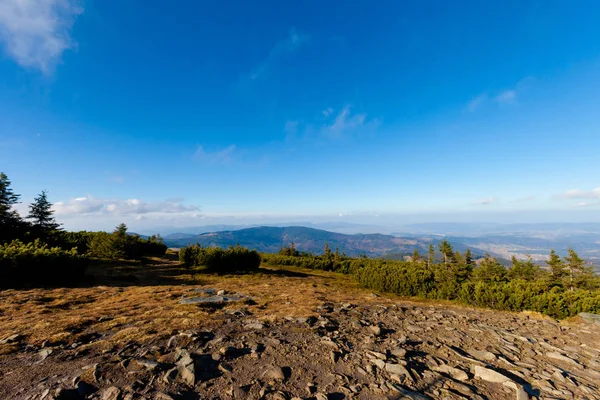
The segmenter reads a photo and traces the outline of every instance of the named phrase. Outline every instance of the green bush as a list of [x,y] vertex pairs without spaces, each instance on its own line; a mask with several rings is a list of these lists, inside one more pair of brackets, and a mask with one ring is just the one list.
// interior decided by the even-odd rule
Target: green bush
[[88,247],[87,254],[95,258],[110,259],[139,259],[146,256],[162,256],[166,253],[167,247],[160,236],[152,236],[145,240],[139,236],[126,233],[126,227],[122,224],[116,228],[114,232],[110,233],[102,232],[90,232],[83,236],[87,238]]
[[[323,255],[298,254],[291,248],[285,248],[277,254],[263,254],[263,260],[270,265],[292,266],[313,269],[333,271],[352,275],[362,286],[376,291],[393,293],[403,296],[450,300],[455,300],[464,304],[501,310],[519,311],[526,310],[536,311],[557,318],[564,318],[576,315],[581,312],[600,313],[600,294],[598,277],[590,272],[591,267],[580,267],[578,274],[573,273],[574,268],[567,269],[562,278],[558,281],[551,272],[544,270],[530,260],[524,261],[513,259],[513,266],[508,270],[494,258],[487,255],[474,267],[470,254],[461,255],[454,252],[447,241],[442,249],[446,256],[441,260],[436,261],[431,251],[427,261],[417,256],[411,261],[397,261],[377,259],[340,257],[327,250]],[[569,258],[565,258],[565,262],[582,263],[571,250]]]
[[197,244],[180,249],[179,256],[180,261],[187,267],[196,266],[204,266],[208,272],[226,273],[239,272],[243,271],[248,272],[257,270],[260,266],[261,262],[261,256],[257,251],[248,249],[240,246],[232,246],[227,249],[223,249],[216,247],[210,247],[204,248]]
[[26,244],[16,240],[8,244],[0,245],[0,287],[24,286],[31,284],[71,284],[82,278],[88,263],[87,257],[78,254],[76,249],[64,250],[58,247],[50,247],[38,240]]

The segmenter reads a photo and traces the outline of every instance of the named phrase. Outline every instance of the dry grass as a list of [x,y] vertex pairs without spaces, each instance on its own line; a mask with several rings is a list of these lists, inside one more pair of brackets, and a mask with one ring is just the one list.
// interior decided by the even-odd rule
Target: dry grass
[[[142,342],[184,330],[209,328],[219,322],[212,310],[192,305],[182,305],[177,302],[182,297],[191,296],[190,289],[198,287],[213,288],[242,293],[252,297],[255,304],[230,304],[228,308],[245,308],[252,313],[254,318],[269,320],[290,316],[296,317],[313,315],[316,306],[324,301],[353,302],[386,301],[362,289],[349,277],[333,273],[293,268],[280,268],[264,267],[256,274],[219,276],[199,273],[191,274],[172,260],[156,260],[148,265],[122,264],[93,266],[94,282],[106,283],[106,285],[89,287],[18,290],[0,291],[0,339],[16,333],[25,336],[25,342],[38,345],[45,341],[70,344],[75,342],[86,343],[96,338],[94,345],[109,348],[115,344],[133,341]],[[0,345],[0,352],[11,352],[10,345]]]
[[[233,309],[246,308],[256,319],[271,320],[287,317],[306,317],[315,314],[314,309],[325,301],[344,303],[398,303],[447,308],[465,308],[450,302],[401,298],[395,295],[383,294],[376,296],[359,286],[351,277],[329,272],[289,267],[264,267],[254,274],[222,276],[189,271],[182,268],[175,259],[155,259],[148,264],[122,263],[92,266],[90,280],[95,286],[83,287],[0,291],[0,339],[16,334],[23,335],[26,343],[40,345],[44,342],[69,344],[79,342],[85,347],[88,342],[107,350],[131,341],[144,342],[171,335],[179,331],[208,329],[220,323],[221,313],[194,305],[179,305],[179,298],[193,296],[191,289],[201,287],[238,292],[252,297],[254,304],[233,303],[226,307]],[[0,355],[16,351],[13,344],[0,345]],[[548,318],[535,313],[525,312],[531,318]]]

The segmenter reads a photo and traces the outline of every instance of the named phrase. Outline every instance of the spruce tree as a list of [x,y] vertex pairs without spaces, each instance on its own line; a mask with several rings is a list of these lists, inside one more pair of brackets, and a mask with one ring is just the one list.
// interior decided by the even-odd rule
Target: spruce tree
[[12,208],[18,202],[20,195],[14,193],[14,192],[11,188],[11,182],[5,173],[0,173],[0,241],[6,240],[10,240],[18,238],[22,227],[23,223],[17,211]]
[[564,274],[564,264],[560,257],[552,248],[550,252],[549,258],[546,262],[550,269],[554,283],[560,283]]
[[444,263],[447,269],[448,268],[449,268],[453,255],[454,252],[452,247],[449,242],[445,239],[443,241],[439,243],[439,250],[442,254],[444,258]]
[[415,248],[413,253],[412,260],[414,262],[420,261],[421,259],[421,257],[419,253],[418,248]]
[[564,269],[567,273],[568,286],[572,292],[576,287],[591,288],[595,285],[596,278],[592,266],[588,266],[586,262],[570,247],[568,250],[569,255],[564,258],[566,265]]
[[33,227],[46,232],[58,229],[60,225],[55,220],[53,216],[54,210],[52,210],[52,203],[47,198],[47,193],[44,189],[34,200],[34,202],[30,204],[29,208],[30,210],[27,219],[32,220]]
[[433,244],[430,244],[429,246],[428,253],[427,264],[427,268],[431,269],[433,265],[435,258],[435,250]]
[[473,260],[472,254],[470,248],[467,248],[467,249],[464,256],[466,265],[470,267],[471,269],[471,271],[475,264]]
[[19,199],[20,195],[14,193],[10,186],[11,186],[11,182],[5,173],[0,173],[0,224],[4,223],[15,217],[15,211],[11,209],[13,205],[17,204]]

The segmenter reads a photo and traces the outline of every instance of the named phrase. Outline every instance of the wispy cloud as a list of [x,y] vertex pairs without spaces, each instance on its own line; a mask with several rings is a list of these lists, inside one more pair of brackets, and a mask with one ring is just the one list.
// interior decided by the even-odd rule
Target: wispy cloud
[[[353,114],[351,111],[351,106],[347,105],[336,115],[333,121],[330,121],[320,127],[320,131],[321,135],[330,139],[337,139],[353,135],[360,132],[371,131],[371,132],[378,127],[380,121],[376,119],[367,120],[367,113],[357,113]],[[328,116],[333,115],[334,111],[332,108],[328,108]]]
[[5,50],[6,54],[20,65],[24,67],[37,69],[47,74],[51,72],[62,56],[63,52],[73,47],[74,43],[70,33],[72,25],[77,15],[84,11],[76,0],[1,0],[0,5],[0,40]]
[[581,201],[583,202],[579,202],[572,205],[572,207],[578,207],[578,208],[594,206],[600,204],[600,202],[594,201],[590,202],[586,201]]
[[332,107],[328,107],[328,108],[322,111],[322,115],[326,118],[328,118],[333,112],[334,111]]
[[488,95],[486,94],[482,94],[478,96],[469,101],[467,105],[467,110],[471,112],[473,112],[483,105],[488,99]]
[[513,89],[509,90],[506,90],[500,93],[494,97],[494,100],[499,103],[509,103],[515,101],[515,100],[517,96],[517,91]]
[[478,201],[473,202],[474,205],[489,205],[494,203],[498,200],[493,196],[492,196],[485,198],[477,200]]
[[484,92],[471,99],[466,106],[466,111],[473,112],[485,106],[492,105],[512,104],[516,102],[520,94],[528,88],[533,80],[533,78],[529,77],[520,81],[511,88],[510,88],[496,92]]
[[299,33],[292,27],[287,38],[275,44],[275,45],[270,51],[264,61],[257,66],[250,75],[250,80],[255,80],[267,74],[270,69],[286,55],[292,53],[309,40],[309,36]]
[[569,199],[600,199],[600,187],[591,190],[587,190],[574,189],[568,190],[557,197]]
[[199,207],[182,204],[182,199],[170,199],[160,202],[146,202],[135,198],[123,200],[124,199],[107,199],[97,198],[90,196],[84,196],[65,201],[55,202],[54,207],[56,215],[64,217],[73,216],[96,215],[118,215],[122,216],[129,215],[166,214],[179,214],[186,213],[197,214],[199,211]]
[[234,159],[236,151],[236,145],[231,145],[225,148],[213,151],[206,151],[203,146],[199,146],[194,154],[193,158],[199,161],[208,163],[213,164],[231,164]]

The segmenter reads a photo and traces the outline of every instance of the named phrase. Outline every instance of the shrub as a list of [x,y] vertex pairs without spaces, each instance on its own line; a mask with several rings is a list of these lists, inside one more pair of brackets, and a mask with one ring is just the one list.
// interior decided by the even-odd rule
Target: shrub
[[448,258],[441,262],[427,262],[417,259],[413,261],[401,261],[333,256],[331,252],[316,256],[308,255],[291,255],[289,250],[285,249],[278,254],[263,254],[264,261],[269,264],[333,271],[353,275],[362,286],[377,291],[393,293],[403,296],[413,296],[435,299],[456,300],[464,304],[501,310],[519,311],[526,310],[536,311],[557,318],[564,318],[576,315],[581,312],[600,313],[600,290],[598,290],[598,277],[590,275],[586,270],[572,282],[578,282],[576,287],[560,284],[553,280],[551,274],[530,261],[522,262],[514,259],[512,268],[508,270],[489,255],[482,259],[477,267],[471,270],[471,265],[459,257]]
[[0,286],[6,287],[17,286],[23,286],[29,284],[70,284],[82,278],[88,263],[87,258],[78,254],[76,249],[64,250],[58,247],[49,247],[38,240],[25,244],[20,241],[14,241],[8,244],[0,245]]
[[145,256],[161,256],[165,254],[167,247],[160,236],[152,236],[145,240],[138,235],[126,234],[126,226],[119,226],[113,233],[99,232],[93,232],[87,233],[88,241],[88,248],[87,253],[93,257],[105,259],[139,259]]
[[188,267],[195,266],[202,266],[206,267],[207,271],[221,273],[225,273],[245,271],[247,272],[256,270],[260,267],[261,261],[261,256],[257,251],[248,249],[240,246],[233,246],[226,249],[215,247],[202,248],[199,244],[195,244],[180,249],[179,256],[180,261]]

